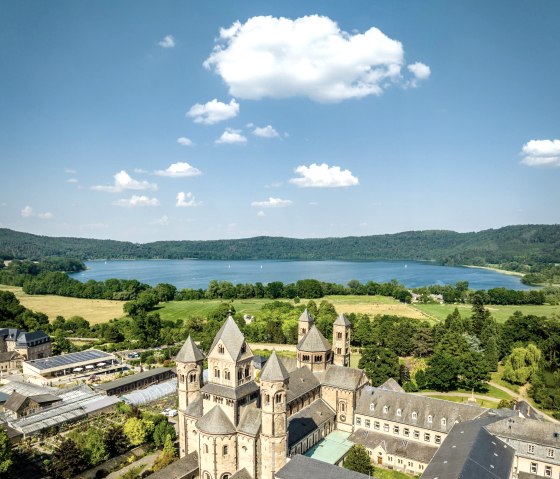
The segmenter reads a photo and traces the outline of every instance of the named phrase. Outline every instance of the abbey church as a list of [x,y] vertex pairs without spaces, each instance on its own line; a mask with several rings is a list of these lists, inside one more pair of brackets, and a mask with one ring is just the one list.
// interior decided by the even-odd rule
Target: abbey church
[[[178,379],[179,411],[179,444],[181,458],[190,455],[198,460],[198,476],[202,479],[274,479],[276,473],[285,465],[289,457],[305,452],[335,429],[352,432],[354,413],[361,390],[368,384],[367,378],[361,370],[350,367],[350,346],[351,324],[344,315],[338,316],[333,325],[333,346],[318,330],[309,312],[305,309],[298,322],[297,360],[281,359],[274,352],[262,369],[258,384],[256,380],[252,351],[232,317],[228,317],[214,339],[207,358],[189,336],[176,359]],[[208,359],[208,381],[203,382],[203,361]]]

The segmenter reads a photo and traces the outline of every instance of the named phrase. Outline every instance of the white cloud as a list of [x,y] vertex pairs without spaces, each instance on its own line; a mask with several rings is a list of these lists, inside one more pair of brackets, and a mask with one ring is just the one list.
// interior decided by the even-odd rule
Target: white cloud
[[91,187],[92,190],[116,193],[128,190],[157,190],[157,185],[144,180],[142,181],[135,180],[123,170],[114,175],[114,185],[96,185]]
[[186,137],[181,137],[177,138],[177,143],[183,146],[192,146],[193,144],[192,140]]
[[33,208],[29,206],[25,206],[21,211],[21,216],[25,218],[30,217],[33,215]]
[[266,127],[256,127],[252,133],[256,136],[264,138],[276,138],[280,136],[278,133],[271,125],[267,125]]
[[257,214],[257,217],[264,217],[267,215],[263,212],[265,211],[260,210]]
[[198,169],[185,162],[179,162],[170,165],[166,170],[158,170],[153,173],[159,176],[174,177],[188,177],[200,175],[201,171]]
[[266,97],[281,98],[305,96],[319,102],[335,102],[351,98],[359,98],[371,95],[379,95],[391,84],[402,83],[402,71],[404,63],[404,51],[401,42],[390,38],[374,26],[363,33],[349,33],[341,30],[336,22],[325,16],[312,15],[294,19],[265,16],[252,17],[244,23],[236,22],[229,28],[222,28],[214,49],[203,65],[221,76],[227,85],[232,96],[249,99],[261,99]]
[[241,130],[237,130],[232,128],[227,128],[222,134],[220,138],[216,140],[216,144],[244,144],[247,142],[247,138],[241,134]]
[[150,198],[144,195],[140,196],[134,194],[131,198],[125,199],[121,199],[113,202],[114,205],[126,207],[149,206],[158,206],[160,201],[156,198]]
[[278,208],[291,206],[294,203],[290,200],[285,200],[283,199],[270,197],[269,199],[262,201],[253,201],[251,204],[252,207],[265,208]]
[[175,41],[173,36],[171,35],[166,35],[163,39],[158,42],[158,45],[164,48],[173,48],[175,45]]
[[416,79],[420,80],[424,80],[428,79],[431,74],[431,70],[430,67],[420,62],[416,62],[407,66],[407,69],[413,74]]
[[78,172],[75,169],[67,168],[65,170],[66,175],[67,174],[75,174]]
[[528,142],[523,146],[522,151],[523,158],[520,163],[530,166],[539,166],[560,167],[560,139],[555,139],[553,140],[532,140]]
[[186,193],[182,192],[177,193],[176,201],[176,207],[194,207],[199,205],[201,203],[196,203],[194,195],[190,192]]
[[36,216],[40,219],[47,220],[53,219],[54,216],[53,213],[49,212],[44,212],[46,213],[40,213]]
[[239,112],[239,105],[234,98],[228,104],[221,102],[216,99],[214,99],[204,104],[194,104],[187,113],[186,116],[193,118],[194,123],[200,123],[210,125],[236,117]]
[[324,163],[320,165],[314,163],[309,166],[300,165],[295,169],[295,173],[299,174],[300,178],[293,178],[289,180],[291,183],[301,187],[344,187],[358,185],[359,181],[358,178],[353,176],[350,170],[342,170],[337,166],[330,167]]
[[169,217],[166,215],[165,215],[155,220],[154,224],[160,225],[161,226],[165,226],[169,225]]
[[71,183],[78,183],[78,180],[75,178],[70,178],[66,180],[68,181],[66,182]]
[[134,168],[134,172],[140,174],[145,174],[149,173],[148,171],[141,168]]

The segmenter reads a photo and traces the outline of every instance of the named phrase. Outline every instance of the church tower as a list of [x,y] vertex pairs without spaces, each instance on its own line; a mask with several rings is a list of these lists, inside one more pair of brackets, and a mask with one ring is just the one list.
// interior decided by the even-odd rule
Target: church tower
[[261,383],[261,402],[262,418],[261,441],[261,479],[274,479],[276,472],[286,464],[287,452],[287,401],[286,396],[289,374],[274,351],[264,366],[260,379]]
[[306,308],[301,315],[298,320],[298,344],[302,340],[304,336],[308,333],[314,323],[314,319],[310,314],[307,308]]
[[203,367],[204,355],[189,335],[183,346],[176,357],[177,371],[178,395],[179,402],[178,413],[179,435],[180,453],[181,457],[191,452],[192,447],[189,447],[187,431],[188,429],[188,420],[186,416],[187,409],[191,406],[196,406],[197,402],[201,403],[201,389],[203,385]]
[[350,340],[352,324],[351,323],[344,314],[340,314],[333,324],[333,348],[334,358],[333,363],[339,366],[350,367]]

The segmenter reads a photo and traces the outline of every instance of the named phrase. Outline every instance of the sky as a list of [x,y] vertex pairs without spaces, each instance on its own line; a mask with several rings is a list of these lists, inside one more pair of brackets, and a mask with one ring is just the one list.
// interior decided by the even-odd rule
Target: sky
[[474,231],[514,224],[555,224],[560,222],[560,2],[555,0],[435,1],[366,0],[332,1],[214,1],[68,0],[2,0],[0,10],[0,227],[49,236],[71,236],[136,241],[242,238],[262,235],[296,237],[358,236],[430,229]]

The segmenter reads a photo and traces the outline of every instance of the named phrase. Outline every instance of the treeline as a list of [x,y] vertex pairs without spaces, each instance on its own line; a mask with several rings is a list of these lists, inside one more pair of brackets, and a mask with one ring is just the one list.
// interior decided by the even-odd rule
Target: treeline
[[299,239],[279,237],[259,237],[231,240],[193,241],[164,241],[142,244],[126,242],[77,238],[53,238],[22,233],[7,229],[0,229],[0,257],[7,259],[25,258],[38,260],[49,257],[70,257],[82,259],[181,259],[188,258],[229,260],[266,259],[303,260],[373,260],[377,259],[396,260],[426,260],[455,265],[465,264],[472,265],[506,265],[518,269],[527,265],[560,263],[560,225],[517,225],[502,228],[468,233],[438,230],[404,232],[395,234],[357,237],[306,239]]

